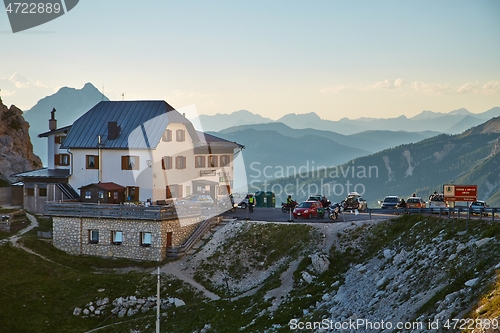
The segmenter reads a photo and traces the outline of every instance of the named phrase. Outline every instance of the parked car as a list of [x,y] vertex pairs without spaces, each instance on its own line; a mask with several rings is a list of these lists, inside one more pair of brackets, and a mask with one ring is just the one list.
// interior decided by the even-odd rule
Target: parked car
[[318,201],[322,203],[323,207],[324,208],[329,207],[331,203],[330,200],[325,197],[326,201],[324,203],[323,200],[323,196],[321,195],[312,195],[306,200],[309,201]]
[[246,209],[248,206],[248,194],[244,193],[234,193],[233,195],[233,199],[235,203],[235,206],[242,209]]
[[294,218],[303,217],[310,218],[319,216],[318,215],[318,210],[322,211],[324,215],[324,211],[321,202],[315,201],[306,201],[301,203],[293,210],[293,214]]
[[484,201],[476,201],[470,203],[469,208],[470,214],[481,214],[485,216],[488,216],[488,213],[486,213],[485,214],[484,209],[489,207],[488,206]]
[[191,195],[183,198],[177,201],[176,200],[176,205],[184,205],[187,207],[210,207],[214,206],[214,201],[211,197],[211,196],[203,194],[193,194]]
[[434,192],[435,193],[429,196],[429,201],[428,208],[447,208],[448,206],[447,202],[444,199],[444,194],[441,193],[441,194]]
[[322,195],[314,195],[310,196],[307,200],[308,201],[321,201],[322,199]]
[[246,209],[247,208],[249,204],[248,197],[243,198],[238,204],[238,207],[242,209]]
[[411,197],[407,199],[406,203],[406,207],[409,208],[426,208],[426,204],[424,200],[422,198],[418,197]]
[[397,206],[399,202],[400,201],[398,197],[399,196],[386,196],[382,202],[380,203],[382,209],[392,209],[396,208],[396,204]]

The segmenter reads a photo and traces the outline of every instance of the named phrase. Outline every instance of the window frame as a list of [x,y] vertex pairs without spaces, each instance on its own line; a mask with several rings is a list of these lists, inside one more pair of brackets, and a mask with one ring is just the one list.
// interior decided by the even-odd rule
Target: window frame
[[38,187],[38,196],[41,197],[47,197],[47,187]]
[[165,170],[169,170],[173,168],[172,161],[172,156],[164,156],[162,159],[162,169]]
[[88,240],[89,244],[98,244],[99,242],[99,229],[88,229]]
[[[229,166],[231,163],[231,158],[229,154],[223,154],[225,155],[220,155],[220,166],[222,167]],[[226,160],[227,158],[227,162]]]
[[211,155],[207,156],[207,166],[210,167],[218,167],[219,163],[219,159],[217,155]]
[[71,162],[69,154],[55,154],[54,157],[54,164],[57,166],[69,166]]
[[203,155],[195,155],[195,168],[205,168],[206,166],[206,157]]
[[[140,245],[143,247],[151,247],[152,245],[152,233],[150,232],[140,232]],[[144,239],[148,236],[149,236],[149,243],[145,242],[148,240]]]
[[165,142],[171,142],[172,140],[172,130],[168,129],[166,129],[162,136],[162,141]]
[[[123,242],[123,231],[119,230],[115,230],[111,231],[111,243],[114,245],[121,245]],[[120,236],[118,241],[116,236],[119,234]]]
[[66,137],[65,135],[59,135],[55,136],[54,140],[55,144],[63,144],[64,141]]
[[176,168],[177,170],[181,170],[186,169],[187,166],[186,165],[187,163],[186,162],[187,160],[185,156],[177,156],[175,159]]
[[176,141],[179,142],[184,142],[185,140],[185,130],[183,129],[177,129],[176,132]]
[[122,154],[121,165],[122,170],[139,170],[139,163],[140,161],[139,156],[133,155],[123,155]]
[[[99,169],[99,156],[97,155],[86,155],[86,169],[92,169],[90,170]],[[94,164],[94,166],[90,166],[90,163],[93,162]],[[92,162],[91,159],[92,158],[94,159]]]

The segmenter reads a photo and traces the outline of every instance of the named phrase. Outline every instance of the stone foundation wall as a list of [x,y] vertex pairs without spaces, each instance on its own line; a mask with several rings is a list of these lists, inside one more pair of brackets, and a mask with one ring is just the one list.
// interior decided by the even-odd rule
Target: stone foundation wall
[[[55,247],[68,253],[78,255],[89,255],[105,257],[116,257],[140,260],[157,261],[165,259],[168,233],[172,232],[172,246],[178,246],[183,244],[200,223],[198,218],[194,217],[191,224],[180,226],[179,220],[175,219],[162,221],[109,219],[97,218],[59,217],[53,217],[53,238]],[[144,231],[152,234],[152,245],[147,247],[141,245],[141,235]],[[113,231],[121,231],[123,235],[123,242],[119,245],[112,244]],[[90,243],[90,230],[99,230],[99,240],[97,244]]]

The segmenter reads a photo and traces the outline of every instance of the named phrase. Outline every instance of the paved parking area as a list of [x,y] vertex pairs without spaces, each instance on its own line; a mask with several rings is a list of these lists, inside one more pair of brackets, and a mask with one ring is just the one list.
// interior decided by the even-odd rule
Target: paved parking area
[[[237,208],[234,213],[229,211],[222,214],[223,217],[232,218],[243,220],[248,219],[258,221],[281,222],[287,222],[291,219],[294,222],[321,223],[331,223],[368,220],[370,219],[368,213],[362,213],[356,214],[353,212],[345,212],[340,214],[339,219],[335,220],[330,220],[326,215],[323,219],[313,217],[312,219],[302,218],[294,219],[293,216],[288,213],[284,213],[281,211],[281,207],[272,208],[266,207],[255,207],[253,213],[249,212],[249,208],[245,209]],[[385,219],[394,217],[394,215],[382,214],[384,215],[372,214],[371,219]]]

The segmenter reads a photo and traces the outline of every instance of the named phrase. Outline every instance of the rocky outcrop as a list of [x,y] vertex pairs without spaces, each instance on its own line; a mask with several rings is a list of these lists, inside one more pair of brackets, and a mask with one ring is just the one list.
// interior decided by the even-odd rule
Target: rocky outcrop
[[41,159],[33,153],[33,148],[28,131],[30,126],[23,117],[23,112],[18,108],[12,105],[9,109],[4,105],[0,98],[0,179],[13,183],[16,179],[12,175],[17,173],[35,169],[42,167]]

